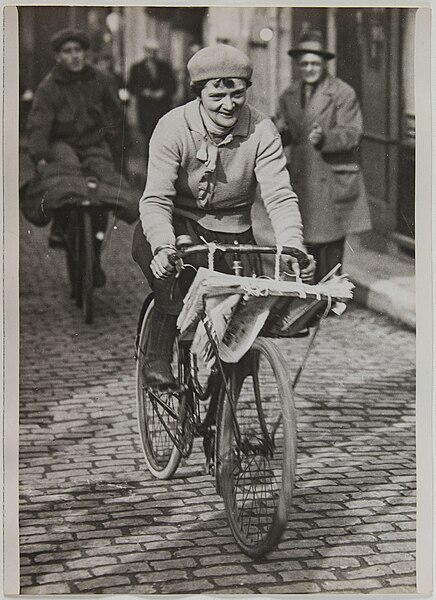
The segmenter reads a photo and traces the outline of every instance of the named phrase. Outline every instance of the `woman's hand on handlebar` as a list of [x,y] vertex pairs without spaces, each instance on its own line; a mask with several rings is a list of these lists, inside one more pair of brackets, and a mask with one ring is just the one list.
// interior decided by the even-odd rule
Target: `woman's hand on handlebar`
[[175,249],[169,247],[165,247],[158,251],[150,263],[150,267],[154,277],[158,279],[165,279],[169,277],[174,274],[175,268]]
[[290,267],[295,274],[300,277],[303,282],[309,284],[313,283],[315,272],[316,267],[316,263],[312,255],[308,254],[309,264],[304,268],[300,268],[297,258],[291,257],[287,260]]

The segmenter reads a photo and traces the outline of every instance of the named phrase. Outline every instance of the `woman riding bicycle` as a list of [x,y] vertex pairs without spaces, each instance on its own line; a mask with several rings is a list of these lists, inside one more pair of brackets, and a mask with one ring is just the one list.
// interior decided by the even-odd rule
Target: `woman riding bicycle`
[[[182,306],[182,297],[178,287],[173,285],[174,265],[171,259],[175,251],[175,240],[180,235],[189,235],[194,244],[205,242],[254,244],[250,211],[258,189],[271,221],[277,244],[305,250],[297,196],[291,186],[279,134],[271,120],[247,104],[247,91],[251,84],[252,66],[248,56],[232,46],[220,44],[199,50],[190,60],[187,66],[196,99],[167,113],[159,122],[151,139],[146,187],[140,201],[140,221],[134,233],[132,255],[144,273],[154,294],[155,304],[146,356],[146,382],[149,387],[174,389],[176,384],[170,365],[176,331],[176,320]],[[314,262],[311,256],[310,264],[299,274],[305,282],[311,281],[315,267]],[[227,259],[222,257],[216,260],[216,270],[231,273]],[[194,266],[204,266],[205,257],[191,260]],[[295,272],[299,272],[298,262],[292,257],[290,263]]]

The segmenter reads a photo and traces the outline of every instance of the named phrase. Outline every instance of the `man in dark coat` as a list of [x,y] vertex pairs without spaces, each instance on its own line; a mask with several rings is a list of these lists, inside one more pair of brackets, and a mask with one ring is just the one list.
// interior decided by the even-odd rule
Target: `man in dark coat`
[[[41,82],[36,91],[28,119],[28,151],[40,176],[44,178],[44,172],[48,164],[54,162],[77,168],[89,175],[93,175],[93,164],[98,163],[98,169],[106,168],[113,171],[114,166],[110,150],[105,137],[106,131],[111,130],[121,121],[123,114],[116,90],[108,77],[86,62],[86,52],[90,43],[87,34],[82,31],[73,29],[64,29],[54,34],[50,41],[55,54],[56,64]],[[61,213],[57,211],[52,227],[49,243],[56,245],[62,245],[62,237],[59,232]],[[96,285],[104,285],[105,277],[100,265],[100,244],[96,241]],[[104,210],[95,216],[95,227],[100,233],[100,239],[107,226],[107,215]]]
[[144,138],[146,156],[148,153],[148,147],[151,136],[159,119],[172,108],[172,98],[176,90],[176,81],[171,66],[167,63],[157,58],[159,47],[156,41],[148,40],[144,46],[144,59],[137,63],[133,64],[130,70],[127,86],[128,91],[136,98],[136,108],[139,128]]
[[284,146],[290,145],[290,155],[289,166],[292,184],[298,196],[306,246],[317,262],[316,281],[320,280],[343,259],[345,239],[347,234],[365,231],[371,228],[369,209],[364,182],[358,161],[358,149],[362,132],[362,117],[355,91],[345,82],[327,73],[327,61],[335,55],[325,50],[321,34],[315,30],[302,35],[297,47],[288,52],[297,62],[301,80],[287,88],[280,97],[276,123],[281,134]]

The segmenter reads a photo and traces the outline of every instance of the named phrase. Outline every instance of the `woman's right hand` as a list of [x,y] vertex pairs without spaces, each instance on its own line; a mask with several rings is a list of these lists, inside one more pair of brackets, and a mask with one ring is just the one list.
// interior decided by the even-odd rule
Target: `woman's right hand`
[[174,273],[175,269],[174,259],[175,249],[169,248],[162,248],[154,257],[150,263],[150,267],[154,277],[157,279],[165,279],[169,277]]

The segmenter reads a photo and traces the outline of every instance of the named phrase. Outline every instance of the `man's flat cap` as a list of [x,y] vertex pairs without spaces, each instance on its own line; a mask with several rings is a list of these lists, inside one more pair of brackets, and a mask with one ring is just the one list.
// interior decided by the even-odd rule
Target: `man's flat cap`
[[57,52],[65,42],[70,41],[75,41],[81,44],[86,51],[90,46],[90,40],[88,36],[84,31],[77,29],[70,28],[66,28],[56,32],[51,38],[50,42],[54,51]]
[[211,79],[226,78],[240,78],[250,80],[253,71],[253,67],[249,58],[240,50],[232,46],[224,44],[218,44],[206,47],[196,52],[188,62],[187,67],[192,83]]

